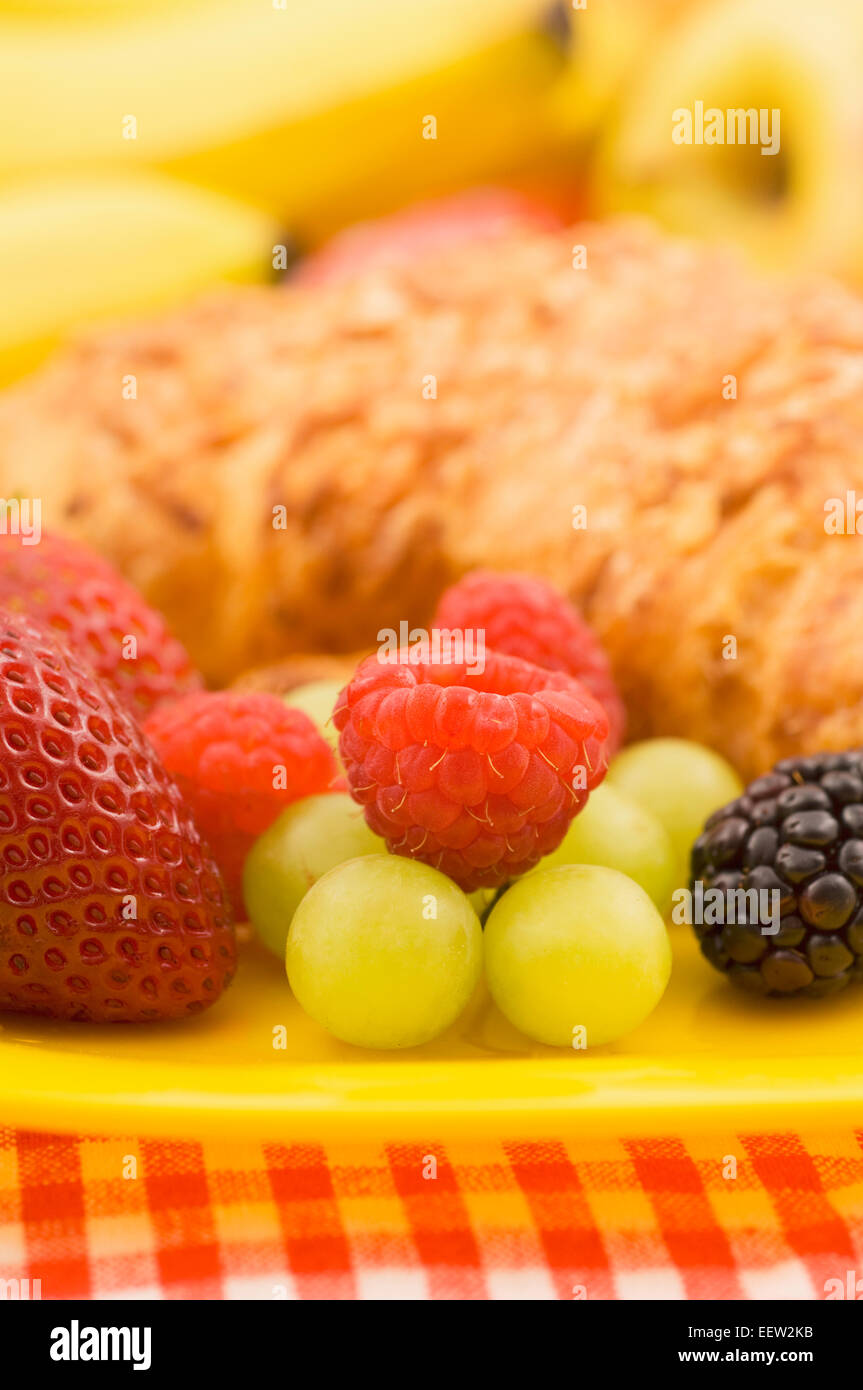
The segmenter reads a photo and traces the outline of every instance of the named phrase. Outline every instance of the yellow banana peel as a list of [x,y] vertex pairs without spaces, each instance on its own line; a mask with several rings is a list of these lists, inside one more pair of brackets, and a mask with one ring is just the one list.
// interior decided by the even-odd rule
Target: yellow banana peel
[[561,133],[571,138],[584,139],[592,135],[623,92],[630,75],[642,63],[650,61],[650,46],[656,35],[704,0],[593,0],[573,1],[570,21],[571,35],[570,60],[551,98],[552,118]]
[[360,6],[353,0],[285,0],[284,7],[262,0],[215,0],[211,4],[136,10],[130,16],[101,23],[48,25],[7,18],[0,23],[0,176],[75,165],[159,163],[214,149],[355,102],[448,65],[527,31],[544,12],[543,0],[496,0],[492,5],[453,0],[368,0]]
[[149,310],[178,301],[197,290],[218,282],[263,279],[272,268],[277,232],[270,216],[225,197],[185,186],[158,174],[144,172],[118,176],[57,176],[28,181],[0,193],[0,305],[0,382],[5,382],[31,368],[73,328],[107,318]]
[[[863,122],[863,14],[856,0],[754,0],[731,0],[702,7],[656,42],[650,62],[632,79],[618,115],[601,142],[596,165],[594,197],[599,211],[637,210],[655,217],[676,232],[738,243],[764,268],[821,267],[857,278],[863,277],[863,179],[860,175]],[[742,143],[725,138],[740,111],[755,111],[764,122],[764,134]],[[719,111],[728,130],[717,122],[711,136],[723,135],[723,143],[697,143],[698,115]],[[695,122],[691,144],[679,117],[680,143],[673,138],[674,112],[691,111]],[[776,151],[762,153],[775,111],[778,142]]]
[[538,29],[512,38],[433,73],[284,125],[164,164],[167,171],[202,185],[227,191],[277,210],[285,225],[305,244],[314,244],[354,220],[379,215],[412,200],[447,192],[475,181],[487,181],[538,162],[555,136],[544,103],[566,60],[563,50],[548,34]]

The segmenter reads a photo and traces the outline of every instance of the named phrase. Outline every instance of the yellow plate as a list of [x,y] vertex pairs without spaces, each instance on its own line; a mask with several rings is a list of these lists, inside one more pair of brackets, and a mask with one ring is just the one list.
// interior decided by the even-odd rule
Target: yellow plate
[[303,1015],[291,996],[280,963],[259,947],[247,947],[237,980],[216,1008],[191,1023],[147,1027],[57,1025],[9,1014],[0,1016],[0,1123],[59,1131],[294,1139],[423,1139],[560,1134],[569,1130],[608,1136],[717,1128],[797,1127],[815,1121],[859,1124],[863,1115],[863,1066],[860,1055],[863,988],[823,1001],[764,1001],[741,996],[702,961],[687,929],[672,928],[676,959],[672,982],[658,1010],[639,1030],[617,1044],[579,1053],[532,1046],[504,1021],[481,990],[455,1028],[435,1043],[408,1053],[365,1052],[336,1042]]

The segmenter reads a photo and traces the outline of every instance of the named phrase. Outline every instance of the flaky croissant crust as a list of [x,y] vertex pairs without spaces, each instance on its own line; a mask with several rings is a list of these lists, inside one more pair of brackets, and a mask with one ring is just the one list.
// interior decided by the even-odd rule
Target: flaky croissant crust
[[[0,493],[42,497],[44,526],[77,534],[109,557],[161,608],[213,683],[295,651],[355,651],[373,643],[379,627],[425,622],[443,585],[474,565],[529,569],[566,587],[606,643],[630,713],[631,735],[676,731],[723,749],[747,775],[787,753],[863,743],[863,536],[827,534],[824,504],[857,490],[863,504],[863,302],[830,283],[770,284],[723,252],[677,243],[639,223],[625,222],[550,234],[527,232],[341,286],[230,290],[163,317],[88,337],[0,400]],[[586,246],[587,268],[572,268],[575,244]]]

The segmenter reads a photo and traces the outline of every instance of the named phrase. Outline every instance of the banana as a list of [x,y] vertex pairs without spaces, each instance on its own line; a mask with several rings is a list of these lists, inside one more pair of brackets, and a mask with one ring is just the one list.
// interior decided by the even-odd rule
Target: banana
[[[374,95],[438,70],[526,31],[544,11],[546,0],[497,0],[492,4],[466,4],[464,0],[373,0],[316,0],[313,5],[294,0],[219,0],[147,13],[146,8],[121,21],[47,26],[8,19],[0,25],[0,176],[79,164],[158,164],[240,141]],[[341,137],[350,145],[351,131],[344,129]]]
[[[124,10],[128,11],[128,0],[0,0],[0,17],[10,15],[36,22],[48,22],[74,20],[84,17],[101,20]],[[146,0],[149,10],[163,9],[196,3],[196,0]]]
[[588,0],[579,5],[573,0],[571,59],[552,96],[553,118],[563,133],[571,138],[586,138],[596,130],[639,62],[650,53],[650,45],[660,31],[703,0],[623,0],[604,0],[598,4]]
[[260,279],[270,270],[277,233],[268,215],[219,195],[184,186],[158,174],[144,173],[105,176],[58,176],[25,182],[0,192],[0,305],[0,381],[6,381],[34,366],[73,326],[168,304],[215,282]]
[[[631,83],[617,123],[598,150],[594,197],[599,211],[637,210],[654,216],[674,230],[693,235],[739,241],[755,261],[769,268],[816,267],[863,279],[863,181],[860,177],[860,132],[863,128],[863,91],[859,76],[863,58],[863,27],[858,0],[821,0],[816,8],[807,0],[735,0],[696,11],[689,20],[668,31],[654,49],[652,61]],[[752,143],[694,143],[704,130],[704,112],[748,110],[759,112],[759,136]],[[769,148],[774,123],[780,139],[777,152],[761,154],[761,147]],[[690,111],[694,124],[689,133],[682,112]],[[678,120],[678,137],[672,138],[674,118]]]
[[[541,100],[566,61],[560,42],[541,22],[548,0],[502,0],[471,7],[458,0],[436,0],[434,11],[421,0],[369,0],[364,8],[344,0],[321,0],[314,6],[229,0],[161,0],[155,12],[111,19],[112,0],[43,0],[40,24],[0,16],[0,298],[0,381],[32,367],[73,325],[168,303],[216,280],[260,277],[271,266],[273,245],[285,239],[261,207],[279,212],[279,224],[313,243],[347,221],[529,163],[545,136]],[[423,139],[426,117],[437,122],[436,139]],[[47,11],[63,11],[63,23],[44,23]],[[99,25],[91,22],[98,7],[106,13]]]
[[[225,191],[275,209],[300,243],[313,246],[350,222],[383,214],[410,201],[454,190],[472,182],[493,180],[534,165],[554,135],[543,104],[565,62],[565,52],[548,34],[539,29],[513,37],[440,70],[292,122],[163,165],[166,170],[180,178]],[[435,138],[424,138],[424,120],[433,116]]]

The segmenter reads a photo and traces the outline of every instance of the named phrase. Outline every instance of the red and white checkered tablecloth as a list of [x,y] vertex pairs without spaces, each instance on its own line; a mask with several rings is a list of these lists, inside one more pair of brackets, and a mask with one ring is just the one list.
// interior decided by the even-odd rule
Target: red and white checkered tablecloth
[[312,1145],[220,1144],[53,1136],[0,1130],[0,1278],[40,1280],[42,1298],[342,1299],[608,1299],[808,1299],[825,1297],[825,1281],[863,1270],[863,1133],[731,1133],[689,1143],[678,1137],[594,1143],[568,1141],[362,1146],[335,1150]]

